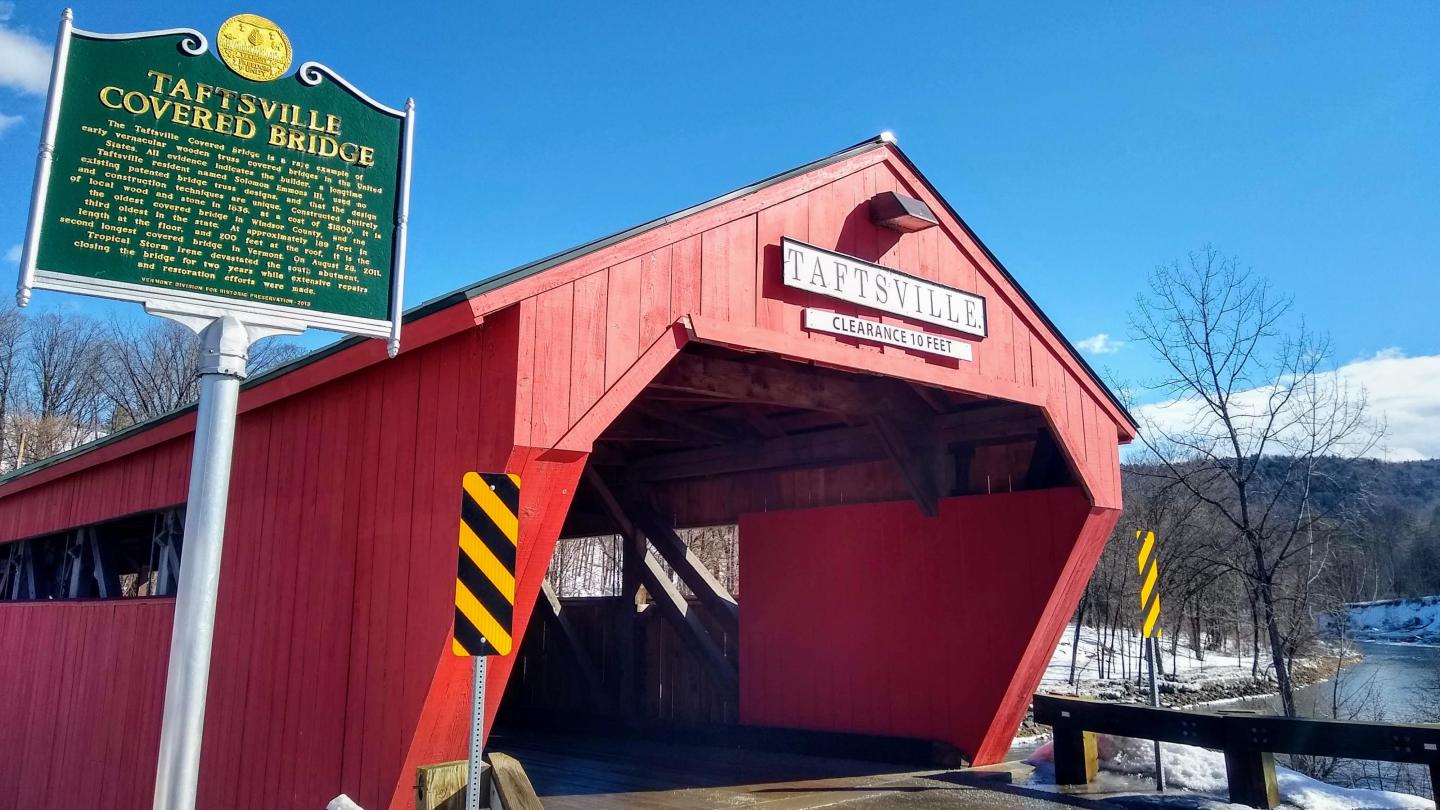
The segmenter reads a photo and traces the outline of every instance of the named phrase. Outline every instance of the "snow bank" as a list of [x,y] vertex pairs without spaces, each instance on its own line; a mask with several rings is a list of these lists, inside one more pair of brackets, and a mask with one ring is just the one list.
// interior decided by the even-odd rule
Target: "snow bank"
[[325,810],[364,810],[346,795],[341,794],[330,801],[326,806]]
[[[1276,766],[1277,780],[1283,805],[1300,810],[1434,810],[1435,803],[1422,797],[1388,791],[1344,788],[1319,781],[1282,766]],[[1148,792],[1153,789],[1154,748],[1153,741],[1098,735],[1097,746],[1100,771],[1094,785],[1105,792],[1126,793]],[[1228,796],[1224,756],[1218,752],[1192,746],[1165,744],[1162,749],[1168,788],[1172,790],[1209,795],[1223,801]],[[1036,750],[1026,762],[1036,767],[1033,784],[1054,784],[1053,743],[1046,743]]]
[[[1104,642],[1096,628],[1082,625],[1076,658],[1076,685],[1069,683],[1072,652],[1075,648],[1075,628],[1072,623],[1067,628],[1053,653],[1042,678],[1040,690],[1061,693],[1072,693],[1112,700],[1125,700],[1143,697],[1144,689],[1136,683],[1135,668],[1140,665],[1140,647],[1138,634],[1116,638],[1113,644]],[[1178,645],[1173,656],[1169,642],[1161,644],[1161,659],[1164,678],[1158,685],[1163,695],[1186,695],[1178,703],[1194,703],[1225,697],[1232,697],[1263,693],[1266,688],[1251,677],[1251,658],[1210,651],[1201,659],[1185,644]],[[1115,677],[1100,679],[1099,674],[1102,657],[1108,657],[1116,665],[1111,669]],[[1122,652],[1128,659],[1130,674],[1128,679],[1118,677],[1121,671],[1118,661]]]
[[[1363,640],[1440,644],[1440,596],[1428,596],[1412,599],[1389,600],[1348,604],[1343,620],[1348,622],[1348,627],[1344,628],[1351,637]],[[1334,619],[1328,619],[1322,623],[1332,633],[1336,628]]]

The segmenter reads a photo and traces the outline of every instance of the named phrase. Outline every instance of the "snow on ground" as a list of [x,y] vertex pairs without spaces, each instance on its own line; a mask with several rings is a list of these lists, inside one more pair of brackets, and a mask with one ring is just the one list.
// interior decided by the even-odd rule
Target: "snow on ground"
[[[1170,655],[1171,648],[1168,640],[1161,639],[1161,656],[1164,672],[1183,676],[1199,673],[1215,674],[1250,673],[1250,658],[1207,651],[1203,660],[1197,658],[1187,644],[1180,644],[1174,656]],[[1098,629],[1082,625],[1080,637],[1080,653],[1076,662],[1077,678],[1097,681],[1102,651]],[[1075,627],[1069,624],[1050,661],[1043,680],[1043,684],[1068,684]],[[1131,633],[1129,638],[1118,640],[1108,654],[1118,656],[1121,650],[1130,657],[1132,669],[1141,650],[1138,635]]]
[[[1346,634],[1353,638],[1362,640],[1440,644],[1440,596],[1413,598],[1348,604],[1346,616],[1348,623]],[[1334,619],[1326,622],[1333,630]]]
[[[1115,643],[1102,645],[1099,630],[1082,625],[1075,665],[1077,682],[1073,688],[1070,684],[1071,655],[1075,640],[1074,627],[1072,623],[1066,629],[1042,677],[1040,690],[1113,699],[1132,697],[1140,690],[1136,675],[1145,673],[1137,634],[1115,639]],[[1162,639],[1160,646],[1162,667],[1164,677],[1159,687],[1164,694],[1194,693],[1187,703],[1232,693],[1242,695],[1255,693],[1258,685],[1251,679],[1251,661],[1249,657],[1207,651],[1201,660],[1185,643],[1180,644],[1172,657],[1169,641]],[[1110,662],[1108,679],[1099,678],[1102,658]],[[1128,660],[1128,679],[1120,676],[1127,669],[1119,663],[1122,655]]]
[[[1276,772],[1282,806],[1305,810],[1433,810],[1435,803],[1422,797],[1388,791],[1343,788],[1319,781],[1277,764]],[[1203,803],[1205,807],[1228,807],[1225,763],[1222,753],[1192,746],[1165,744],[1162,750],[1168,787],[1177,794],[1174,798],[1191,800],[1200,795],[1211,797],[1215,801]],[[1153,741],[1097,735],[1100,772],[1093,783],[1095,789],[1109,793],[1148,793],[1153,790],[1154,754]],[[1036,768],[1032,781],[1033,785],[1054,785],[1053,744],[1045,743],[1026,760]]]
[[325,810],[364,810],[345,794],[341,794],[328,803]]

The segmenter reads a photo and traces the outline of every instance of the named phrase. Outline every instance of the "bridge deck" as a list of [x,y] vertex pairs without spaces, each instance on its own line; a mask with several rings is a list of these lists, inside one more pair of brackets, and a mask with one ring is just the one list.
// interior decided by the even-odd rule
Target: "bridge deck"
[[709,747],[609,737],[530,733],[494,735],[491,748],[515,756],[524,766],[547,810],[601,810],[607,808],[763,808],[767,810],[795,810],[842,805],[859,808],[1022,808],[1038,810],[1065,807],[1116,808],[1102,799],[1059,795],[1013,787],[1003,779],[988,778],[964,771],[903,771],[903,766],[741,749]]

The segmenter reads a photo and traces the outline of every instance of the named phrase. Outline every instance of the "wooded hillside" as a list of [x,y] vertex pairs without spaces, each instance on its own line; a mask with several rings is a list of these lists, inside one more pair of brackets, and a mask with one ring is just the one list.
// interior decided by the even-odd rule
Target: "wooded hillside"
[[[1308,509],[1314,519],[1306,528],[1302,549],[1286,564],[1278,581],[1283,630],[1290,655],[1302,654],[1316,636],[1316,616],[1338,610],[1342,603],[1440,593],[1440,460],[1397,462],[1329,457],[1318,460]],[[1215,519],[1207,506],[1150,465],[1129,465],[1123,467],[1125,512],[1089,584],[1078,613],[1121,648],[1120,636],[1133,637],[1140,621],[1136,531],[1155,530],[1160,556],[1160,584],[1164,605],[1161,622],[1168,647],[1184,643],[1200,652],[1226,650],[1254,656],[1258,675],[1264,668],[1264,628],[1252,583],[1235,557],[1240,549],[1232,527]],[[1261,459],[1259,476],[1279,475],[1289,462],[1282,457]]]

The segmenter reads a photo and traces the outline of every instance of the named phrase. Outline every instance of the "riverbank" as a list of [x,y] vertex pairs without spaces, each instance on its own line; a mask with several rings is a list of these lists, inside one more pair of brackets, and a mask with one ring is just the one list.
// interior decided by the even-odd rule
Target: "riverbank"
[[[1088,627],[1081,628],[1078,646],[1072,624],[1055,650],[1040,686],[1041,691],[1095,698],[1102,700],[1141,703],[1149,703],[1148,680],[1144,678],[1138,653],[1138,640],[1122,639],[1119,645],[1102,644],[1098,632]],[[1262,659],[1258,677],[1252,675],[1252,659],[1248,656],[1211,651],[1200,657],[1183,644],[1172,650],[1164,644],[1163,664],[1164,674],[1157,684],[1163,706],[1180,708],[1266,698],[1276,693],[1277,687],[1266,659]],[[1335,678],[1336,673],[1359,664],[1364,657],[1353,650],[1331,644],[1314,655],[1295,659],[1291,675],[1298,690]],[[1036,737],[1046,732],[1027,716],[1016,739]],[[1117,668],[1128,663],[1128,678],[1099,678],[1098,672]],[[1127,654],[1131,661],[1116,661]]]
[[1398,643],[1440,645],[1440,595],[1415,598],[1373,601],[1347,604],[1341,617],[1328,617],[1322,622],[1332,634],[1359,640]]

